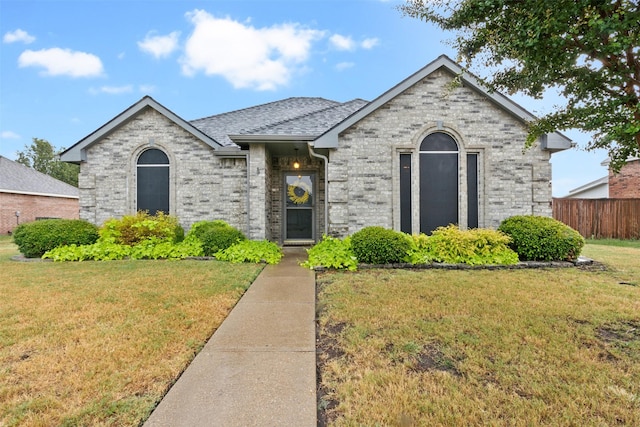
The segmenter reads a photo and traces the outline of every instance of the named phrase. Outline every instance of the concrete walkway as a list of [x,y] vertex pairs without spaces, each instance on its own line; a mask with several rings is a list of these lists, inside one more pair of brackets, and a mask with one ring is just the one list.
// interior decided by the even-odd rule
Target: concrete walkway
[[148,427],[163,426],[317,426],[315,341],[315,276],[313,271],[302,268],[297,264],[306,258],[306,252],[300,248],[284,248],[285,256],[280,264],[266,267],[158,406],[144,425]]

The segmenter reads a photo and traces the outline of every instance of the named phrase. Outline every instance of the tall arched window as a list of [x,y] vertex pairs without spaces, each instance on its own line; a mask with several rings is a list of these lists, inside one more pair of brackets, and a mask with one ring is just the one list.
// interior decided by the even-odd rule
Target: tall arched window
[[137,211],[145,210],[153,215],[160,211],[169,214],[169,160],[166,154],[158,149],[148,149],[141,153],[137,162]]
[[437,227],[452,224],[458,224],[458,146],[456,142],[450,135],[439,132],[428,135],[422,142],[420,146],[420,233],[431,234]]

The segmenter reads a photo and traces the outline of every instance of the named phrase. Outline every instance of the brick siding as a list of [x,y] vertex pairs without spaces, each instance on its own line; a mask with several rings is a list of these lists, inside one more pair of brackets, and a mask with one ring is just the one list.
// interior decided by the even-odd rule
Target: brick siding
[[[34,221],[38,218],[48,217],[53,218],[79,219],[79,203],[77,198],[71,198],[18,194],[0,192],[0,234],[7,234],[13,231],[18,224]],[[16,218],[16,212],[20,212],[20,216]]]
[[[324,204],[328,194],[330,235],[345,236],[369,225],[400,229],[399,194],[399,153],[412,153],[412,220],[414,233],[419,231],[419,145],[432,132],[440,131],[450,134],[459,144],[459,224],[465,228],[467,214],[466,153],[478,153],[479,226],[496,228],[503,219],[516,214],[551,215],[551,153],[536,147],[523,152],[526,130],[524,124],[494,104],[485,96],[465,86],[452,89],[449,84],[454,76],[444,71],[437,71],[411,87],[339,135],[339,148],[330,150],[328,193],[324,188],[324,164],[318,159],[303,159],[303,170],[316,172],[317,193],[315,217],[316,239],[324,230]],[[150,107],[141,112],[97,143],[87,148],[87,161],[82,163],[80,177],[80,217],[99,225],[109,218],[134,213],[136,208],[136,159],[147,148],[160,148],[170,158],[170,210],[187,230],[195,221],[222,218],[254,239],[268,239],[283,243],[283,174],[291,168],[292,159],[273,155],[266,144],[251,143],[247,167],[247,158],[228,159],[216,157],[210,147]]]
[[188,229],[195,221],[222,219],[246,233],[247,226],[246,209],[247,204],[246,159],[219,158],[214,155],[212,148],[154,110],[149,108],[138,115],[111,134],[87,149],[87,161],[82,163],[79,179],[80,201],[80,217],[98,225],[112,217],[120,217],[136,212],[136,164],[139,154],[146,149],[153,148],[160,149],[168,155],[170,162],[170,213],[178,218],[182,226]]
[[550,153],[537,147],[523,152],[526,130],[524,124],[493,104],[484,96],[465,86],[453,89],[448,86],[454,76],[442,71],[437,71],[406,90],[383,106],[348,129],[339,136],[339,149],[331,151],[329,167],[330,234],[343,237],[369,225],[378,225],[389,228],[400,229],[399,194],[399,153],[412,153],[412,170],[413,232],[419,232],[419,145],[430,132],[440,131],[449,133],[459,144],[459,224],[465,228],[467,212],[466,171],[466,153],[479,153],[479,226],[496,228],[504,218],[518,214],[551,215],[551,178]]
[[625,165],[617,175],[612,172],[609,172],[609,198],[640,198],[640,160],[634,160]]

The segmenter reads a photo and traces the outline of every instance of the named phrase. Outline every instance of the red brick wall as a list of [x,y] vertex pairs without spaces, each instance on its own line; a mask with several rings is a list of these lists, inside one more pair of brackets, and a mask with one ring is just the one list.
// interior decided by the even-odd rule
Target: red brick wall
[[[7,234],[15,228],[19,223],[34,221],[37,217],[50,217],[72,219],[79,219],[79,203],[78,199],[56,197],[28,195],[5,193],[0,192],[0,234]],[[16,217],[16,211],[20,211],[20,217]]]
[[627,163],[618,174],[609,173],[609,198],[640,198],[640,160],[636,160]]

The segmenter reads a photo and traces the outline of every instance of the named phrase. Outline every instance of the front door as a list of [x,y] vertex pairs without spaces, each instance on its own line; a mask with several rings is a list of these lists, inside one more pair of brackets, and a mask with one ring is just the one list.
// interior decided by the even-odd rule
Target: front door
[[285,216],[284,220],[285,236],[285,241],[313,241],[314,239],[315,193],[314,183],[315,179],[314,174],[308,173],[289,173],[285,175]]

